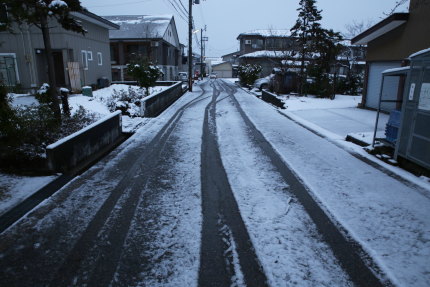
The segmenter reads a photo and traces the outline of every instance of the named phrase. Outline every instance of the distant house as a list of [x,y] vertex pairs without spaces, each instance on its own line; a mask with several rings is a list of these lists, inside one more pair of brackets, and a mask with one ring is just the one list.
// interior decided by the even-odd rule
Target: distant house
[[[79,20],[87,31],[85,35],[63,29],[55,20],[51,19],[49,26],[51,27],[50,32],[55,68],[56,82],[58,86],[69,87],[76,91],[80,90],[82,86],[96,84],[100,78],[111,80],[111,72],[109,42],[109,30],[114,30],[120,27],[88,11],[70,13]],[[6,32],[0,32],[0,81],[9,86],[19,85],[26,90],[35,90],[48,80],[47,65],[41,30],[33,26],[15,25],[14,33]]]
[[282,61],[288,58],[288,54],[294,49],[294,39],[291,38],[289,30],[278,30],[271,29],[267,30],[255,30],[239,34],[237,38],[240,43],[240,49],[238,55],[240,65],[241,64],[257,64],[261,65],[263,69],[261,75],[266,76],[270,74],[273,68],[282,66],[283,65]]
[[119,30],[110,31],[110,36],[112,72],[113,81],[122,81],[131,80],[126,73],[126,66],[133,57],[140,55],[146,57],[163,70],[164,73],[163,80],[175,80],[182,64],[182,48],[179,39],[174,18],[172,15],[166,16],[106,16],[104,18],[120,26]]
[[232,78],[233,76],[233,67],[231,63],[229,62],[222,62],[220,63],[212,64],[212,73],[216,73],[217,77],[220,78]]
[[241,54],[240,55],[240,51],[236,51],[238,52],[235,52],[224,55],[221,57],[223,61],[228,62],[229,62],[233,65],[238,65],[239,63],[239,59],[238,59]]
[[[382,79],[382,71],[389,69],[408,65],[407,57],[415,52],[430,47],[430,0],[410,0],[409,13],[395,13],[355,37],[350,41],[355,45],[367,45],[366,66],[365,84],[364,85],[362,105],[368,108],[378,108]],[[393,77],[386,80],[384,86],[384,93],[386,102],[382,103],[381,109],[388,111],[395,109],[400,109],[400,105],[403,97],[401,93],[404,91],[401,87],[404,82],[404,77],[397,78]]]

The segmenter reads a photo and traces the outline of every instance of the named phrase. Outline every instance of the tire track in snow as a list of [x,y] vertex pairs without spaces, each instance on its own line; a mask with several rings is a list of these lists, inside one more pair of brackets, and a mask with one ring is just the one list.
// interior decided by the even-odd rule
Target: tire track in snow
[[[243,279],[247,286],[257,286],[262,287],[267,286],[267,279],[258,259],[229,184],[225,170],[222,163],[217,141],[216,124],[216,102],[222,90],[217,86],[218,81],[212,81],[211,85],[213,89],[212,102],[205,108],[205,117],[203,129],[201,160],[202,204],[203,218],[202,239],[199,280],[199,286],[233,286]],[[240,266],[240,270],[236,267]]]
[[306,187],[291,169],[286,164],[270,143],[256,127],[243,110],[234,95],[237,89],[224,82],[222,83],[233,101],[244,122],[249,127],[249,133],[254,142],[258,144],[263,152],[269,157],[273,165],[288,184],[290,186],[290,190],[300,202],[315,224],[318,230],[323,237],[325,241],[330,247],[343,268],[357,286],[390,286],[389,282],[382,283],[377,276],[378,269],[363,250],[359,244],[345,237],[319,205],[312,197]]
[[[122,252],[124,242],[137,206],[147,181],[151,175],[151,171],[145,168],[147,165],[156,164],[166,142],[175,128],[179,120],[182,116],[185,110],[196,103],[205,99],[203,92],[200,96],[181,107],[163,127],[157,135],[148,145],[144,153],[133,162],[125,175],[118,184],[112,191],[110,195],[97,212],[61,266],[57,271],[54,278],[49,285],[54,286],[68,286],[71,284],[85,284],[88,279],[91,286],[108,286],[112,279]],[[92,271],[88,278],[78,278],[77,275],[81,269],[83,261],[88,260],[87,256],[93,248],[97,249],[95,260],[91,259],[92,263]],[[106,234],[108,238],[100,238],[101,232],[104,228],[107,229]],[[124,197],[122,204],[117,206],[118,202]],[[113,223],[112,226],[107,226],[108,221]]]

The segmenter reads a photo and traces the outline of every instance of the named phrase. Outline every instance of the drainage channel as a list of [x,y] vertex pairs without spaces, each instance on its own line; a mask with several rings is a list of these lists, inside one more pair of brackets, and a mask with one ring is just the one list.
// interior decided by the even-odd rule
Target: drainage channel
[[[330,247],[343,268],[348,274],[356,286],[392,286],[392,283],[387,280],[378,267],[366,253],[359,244],[352,239],[345,236],[342,232],[314,199],[307,188],[290,168],[256,127],[243,110],[234,95],[236,89],[224,83],[225,87],[234,103],[244,122],[249,127],[248,132],[253,141],[258,144],[263,151],[268,157],[279,173],[289,185],[291,191],[297,198],[311,218],[325,241]],[[379,276],[385,279],[381,283]]]

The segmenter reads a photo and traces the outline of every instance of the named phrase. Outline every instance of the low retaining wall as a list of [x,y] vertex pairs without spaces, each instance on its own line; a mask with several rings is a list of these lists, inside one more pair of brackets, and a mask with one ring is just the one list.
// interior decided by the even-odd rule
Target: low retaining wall
[[283,109],[285,108],[284,105],[284,104],[276,95],[271,93],[264,90],[262,90],[262,100],[264,100],[264,101],[272,104]]
[[141,102],[140,115],[144,117],[154,117],[158,115],[162,112],[176,100],[183,95],[182,82],[157,82],[157,85],[162,86],[162,85],[171,86],[171,87],[161,92],[145,98]]
[[122,134],[121,111],[118,111],[102,119],[83,129],[46,147],[48,166],[52,171],[59,172],[64,172],[69,171],[75,167],[85,162],[95,154],[108,147],[114,144],[118,141]]

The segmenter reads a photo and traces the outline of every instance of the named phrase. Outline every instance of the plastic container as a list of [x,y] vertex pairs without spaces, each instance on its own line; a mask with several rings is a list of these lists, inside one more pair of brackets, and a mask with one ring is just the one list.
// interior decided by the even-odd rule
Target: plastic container
[[85,86],[83,87],[82,88],[82,94],[85,96],[91,97],[93,96],[92,93],[92,88],[89,86]]

